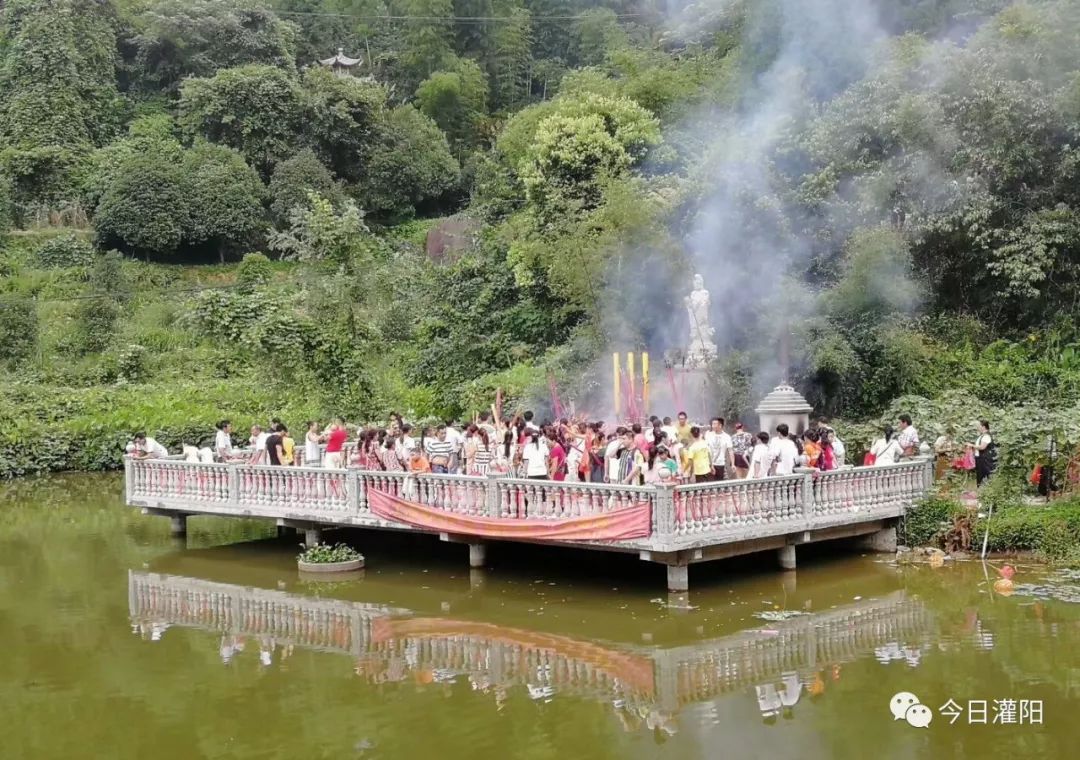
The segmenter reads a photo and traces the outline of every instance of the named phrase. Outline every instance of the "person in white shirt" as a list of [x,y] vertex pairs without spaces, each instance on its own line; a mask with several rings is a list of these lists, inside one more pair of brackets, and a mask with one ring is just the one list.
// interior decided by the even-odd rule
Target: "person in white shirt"
[[874,457],[873,466],[883,466],[897,463],[903,452],[898,437],[894,437],[894,432],[892,426],[885,426],[883,433],[883,437],[876,440],[872,445],[869,453]]
[[771,457],[769,443],[769,434],[766,432],[762,432],[757,435],[757,441],[752,450],[749,462],[749,469],[747,475],[747,479],[760,479],[768,476],[771,465]]
[[408,424],[402,424],[401,429],[401,452],[406,462],[417,447],[417,441],[411,436],[412,426]]
[[525,476],[529,479],[548,479],[548,449],[543,437],[537,432],[530,432],[526,443],[522,451],[522,459],[525,465]]
[[464,435],[454,425],[450,420],[445,425],[446,440],[451,444],[452,448],[448,470],[449,473],[454,474],[458,473],[460,469],[461,456],[464,443]]
[[770,452],[775,463],[775,475],[789,475],[793,474],[798,452],[796,445],[789,437],[789,426],[782,423],[776,427],[777,436],[769,442]]
[[232,429],[230,420],[222,420],[216,426],[214,453],[217,460],[223,462],[228,461],[234,458],[231,436]]
[[580,481],[580,468],[582,459],[584,455],[584,437],[567,439],[566,447],[566,462],[567,468],[566,481],[571,482],[575,482]]
[[129,450],[130,455],[134,458],[138,459],[159,458],[165,458],[169,456],[168,450],[154,439],[145,435],[145,433],[140,432],[133,435],[132,446]]
[[540,427],[534,423],[534,413],[531,411],[525,411],[522,416],[525,423],[526,431],[530,432],[534,431],[538,433],[540,432]]
[[266,442],[269,437],[268,433],[262,430],[261,426],[257,425],[253,425],[251,429],[251,434],[249,438],[249,445],[255,450],[249,463],[253,465],[261,464],[267,458],[266,447]]
[[711,422],[711,429],[705,432],[705,441],[710,451],[711,463],[713,467],[713,479],[717,481],[724,480],[733,467],[733,449],[731,436],[724,430],[725,420],[719,417],[714,417]]

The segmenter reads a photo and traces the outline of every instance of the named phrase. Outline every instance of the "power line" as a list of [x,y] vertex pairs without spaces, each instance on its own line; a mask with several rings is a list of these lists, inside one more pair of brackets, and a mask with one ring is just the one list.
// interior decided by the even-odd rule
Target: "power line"
[[[318,11],[292,11],[276,10],[275,15],[286,16],[344,18],[373,21],[419,21],[442,22],[453,24],[461,23],[514,22],[519,21],[523,17],[511,16],[424,16],[355,14]],[[548,22],[575,21],[589,18],[590,14],[580,14],[576,15],[530,15],[527,20],[531,22]],[[638,13],[620,13],[607,18],[623,19],[640,18],[652,14]]]

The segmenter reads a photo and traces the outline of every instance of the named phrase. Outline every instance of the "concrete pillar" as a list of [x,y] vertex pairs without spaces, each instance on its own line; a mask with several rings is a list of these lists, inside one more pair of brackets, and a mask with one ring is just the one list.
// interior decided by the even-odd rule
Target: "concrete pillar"
[[304,546],[312,547],[322,542],[322,531],[319,527],[306,528],[304,532],[305,537]]
[[782,569],[788,570],[792,570],[796,569],[796,549],[795,545],[788,544],[777,550],[779,564]]
[[187,531],[187,515],[176,514],[171,516],[171,531],[172,535],[177,536],[186,535]]
[[486,558],[486,545],[478,543],[469,544],[469,562],[470,568],[480,568],[484,567]]
[[890,526],[874,533],[861,537],[858,541],[859,548],[871,551],[880,552],[895,553],[897,549],[897,535],[895,526]]
[[669,564],[667,567],[667,582],[668,590],[674,592],[684,592],[688,591],[688,566],[684,564]]
[[689,595],[688,591],[669,591],[667,598],[667,606],[670,612],[674,614],[686,614],[691,608]]
[[476,591],[484,587],[486,576],[485,572],[479,567],[471,567],[469,576],[470,586],[470,590]]

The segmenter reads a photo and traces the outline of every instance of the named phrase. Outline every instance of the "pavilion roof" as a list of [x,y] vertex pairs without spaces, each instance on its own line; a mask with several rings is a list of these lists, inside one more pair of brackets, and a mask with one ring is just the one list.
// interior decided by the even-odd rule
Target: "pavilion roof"
[[343,48],[338,48],[336,55],[326,59],[320,59],[320,63],[325,66],[340,66],[350,68],[356,66],[361,62],[362,58],[352,58],[344,55]]

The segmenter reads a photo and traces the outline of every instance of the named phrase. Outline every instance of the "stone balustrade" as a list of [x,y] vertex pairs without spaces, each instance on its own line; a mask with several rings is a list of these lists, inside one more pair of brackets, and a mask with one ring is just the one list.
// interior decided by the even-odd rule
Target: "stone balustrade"
[[550,520],[599,514],[646,503],[652,508],[652,530],[649,538],[615,542],[623,548],[670,552],[698,546],[755,539],[897,517],[930,490],[932,474],[931,463],[921,458],[887,466],[850,468],[829,472],[807,471],[788,476],[655,487],[471,476],[256,465],[190,463],[173,459],[127,459],[125,463],[127,504],[175,513],[259,516],[320,524],[387,527],[387,523],[370,512],[367,492],[375,489],[449,513],[506,520]]

